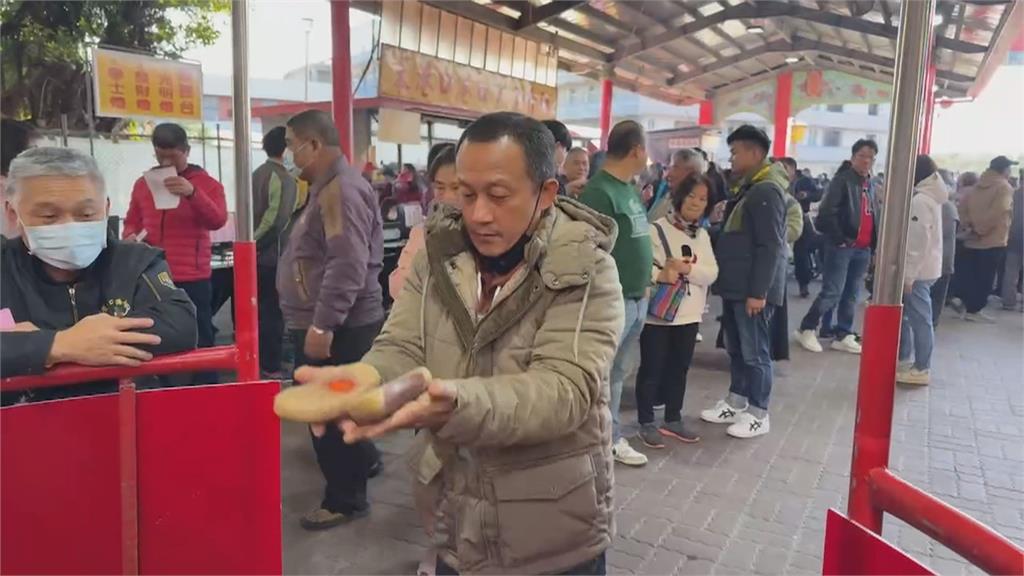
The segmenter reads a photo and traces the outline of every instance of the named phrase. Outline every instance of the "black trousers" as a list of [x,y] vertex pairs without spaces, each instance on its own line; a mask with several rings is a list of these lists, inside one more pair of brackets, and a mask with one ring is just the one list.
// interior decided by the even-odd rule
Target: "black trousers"
[[[199,348],[212,347],[215,341],[212,306],[213,294],[212,285],[210,279],[176,283],[178,287],[185,291],[195,306],[197,323],[197,343]],[[218,382],[218,376],[216,372],[202,372],[193,375],[192,384],[209,384]]]
[[[593,559],[560,573],[561,575],[572,576],[603,576],[607,573],[606,562],[606,553],[604,552]],[[438,557],[435,567],[435,572],[436,576],[459,576],[458,572]]]
[[805,215],[803,232],[794,244],[793,248],[794,268],[794,274],[802,291],[806,290],[813,278],[813,258],[816,247],[820,242],[817,234],[809,223],[809,219]]
[[680,421],[687,380],[687,374],[694,352],[699,322],[679,326],[645,325],[641,335],[641,362],[636,383],[636,397],[638,409],[638,420],[640,424],[654,423],[654,406],[657,400],[663,399],[665,403],[664,419],[667,423]]
[[986,306],[989,296],[992,292],[998,267],[1003,261],[1005,247],[995,247],[997,248],[979,249],[965,248],[962,261],[957,263],[959,269],[963,271],[962,297],[967,313],[976,313],[980,311]]
[[279,297],[276,287],[276,266],[257,266],[257,294],[259,317],[259,353],[261,369],[266,372],[276,372],[281,370],[283,350],[284,323],[279,301]]
[[933,328],[939,325],[941,313],[945,305],[948,291],[950,286],[952,274],[944,274],[931,285],[930,292],[932,304],[932,320]]
[[[337,426],[327,426],[325,434],[321,438],[311,437],[318,463],[326,482],[325,492],[321,507],[331,511],[347,514],[367,509],[369,505],[367,499],[367,482],[369,469],[380,456],[374,444],[368,441],[346,444],[343,440],[343,435]],[[359,361],[371,347],[383,324],[381,321],[366,326],[337,328],[334,332],[330,359],[322,361],[307,360],[304,354],[305,331],[291,331],[296,348],[296,368],[305,365],[325,365],[350,363]]]

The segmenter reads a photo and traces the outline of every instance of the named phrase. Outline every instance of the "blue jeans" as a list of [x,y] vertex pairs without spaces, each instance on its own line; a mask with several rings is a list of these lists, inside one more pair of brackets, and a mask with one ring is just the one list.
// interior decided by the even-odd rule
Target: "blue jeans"
[[929,370],[934,341],[931,294],[930,289],[935,280],[920,280],[913,283],[911,293],[903,295],[903,312],[899,350],[899,358],[901,362],[909,360],[913,351],[914,368],[921,370]]
[[834,329],[835,339],[841,339],[854,332],[853,328],[859,289],[863,282],[871,261],[871,251],[866,248],[855,248],[826,245],[824,252],[824,264],[821,290],[811,307],[801,322],[800,330],[816,330],[824,313],[836,308],[837,315]]
[[730,359],[731,380],[729,390],[732,404],[741,397],[745,398],[754,416],[762,418],[767,411],[773,380],[773,364],[771,358],[771,337],[770,320],[776,308],[769,303],[761,313],[751,316],[747,314],[745,301],[724,300],[722,320],[726,346]]
[[639,361],[640,337],[644,326],[648,308],[648,298],[641,299],[625,299],[625,323],[616,354],[612,366],[610,378],[610,406],[613,422],[613,442],[617,441],[622,437],[620,427],[620,418],[619,413],[625,378],[635,369]]

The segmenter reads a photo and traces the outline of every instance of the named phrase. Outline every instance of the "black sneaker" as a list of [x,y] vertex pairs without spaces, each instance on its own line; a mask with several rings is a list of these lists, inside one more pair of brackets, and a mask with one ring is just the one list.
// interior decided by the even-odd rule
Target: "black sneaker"
[[648,447],[658,449],[664,448],[664,442],[658,428],[652,424],[642,424],[638,435],[642,442]]
[[658,429],[661,434],[678,440],[685,443],[695,443],[700,440],[700,436],[685,427],[681,421],[674,422],[666,422]]

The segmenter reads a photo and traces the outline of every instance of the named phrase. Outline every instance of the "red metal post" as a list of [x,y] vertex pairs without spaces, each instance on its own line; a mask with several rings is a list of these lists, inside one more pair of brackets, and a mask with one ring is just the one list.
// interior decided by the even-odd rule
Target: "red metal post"
[[613,85],[610,78],[604,78],[601,82],[600,120],[601,148],[607,151],[607,145],[608,137],[611,127]]
[[896,516],[959,554],[976,566],[990,574],[1024,574],[1024,550],[983,524],[899,478],[886,469],[878,468],[871,471],[868,479],[874,501],[879,508]]
[[873,469],[887,467],[889,457],[896,371],[902,310],[901,305],[869,305],[865,313],[863,341],[863,349],[860,362],[859,378],[850,480],[850,495],[848,505],[848,517],[876,533],[881,534],[882,524],[882,511],[872,503],[868,475]]
[[349,160],[353,162],[353,132],[352,81],[350,39],[349,0],[331,0],[332,52],[333,108],[334,121],[339,133],[341,149]]
[[233,298],[235,309],[235,335],[238,352],[238,381],[244,383],[259,380],[258,329],[256,260],[256,242],[234,242],[234,293]]
[[701,100],[699,107],[699,115],[698,126],[712,126],[714,123],[714,114],[713,101],[709,100]]
[[787,71],[777,74],[776,83],[773,144],[772,157],[782,157],[787,155],[789,136],[789,122],[792,105],[792,87],[793,75],[792,71]]
[[122,574],[134,575],[139,573],[138,487],[137,458],[136,413],[136,400],[135,387],[132,381],[125,379],[119,382],[118,410],[119,414],[119,466],[121,502],[121,548],[122,560],[121,564]]
[[936,77],[936,67],[933,60],[934,56],[934,47],[929,56],[929,63],[926,71],[924,92],[923,96],[924,100],[924,105],[919,150],[919,154],[930,154],[930,149],[935,106],[935,97],[933,89]]

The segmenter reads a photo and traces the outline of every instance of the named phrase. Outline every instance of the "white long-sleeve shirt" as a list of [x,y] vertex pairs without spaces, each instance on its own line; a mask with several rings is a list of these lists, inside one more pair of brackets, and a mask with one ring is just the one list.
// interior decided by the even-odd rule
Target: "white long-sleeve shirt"
[[669,255],[673,258],[681,258],[681,249],[684,244],[690,246],[694,256],[691,272],[686,277],[689,282],[689,294],[683,297],[675,318],[672,322],[665,322],[648,316],[645,322],[658,325],[683,325],[700,322],[704,312],[709,289],[717,278],[719,270],[708,232],[702,228],[698,229],[696,237],[692,238],[672,224],[668,217],[662,217],[650,225],[650,234],[654,263],[651,274],[652,282],[657,282],[657,277],[664,265],[666,252],[655,225],[661,226],[669,243]]

